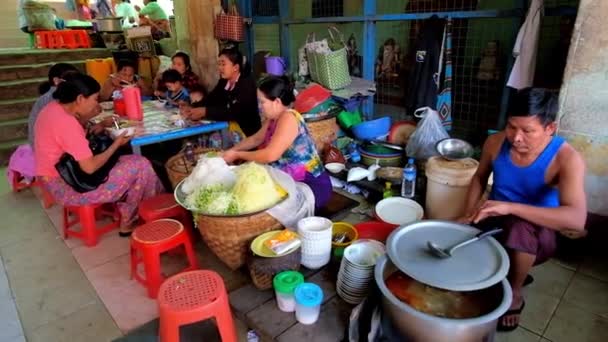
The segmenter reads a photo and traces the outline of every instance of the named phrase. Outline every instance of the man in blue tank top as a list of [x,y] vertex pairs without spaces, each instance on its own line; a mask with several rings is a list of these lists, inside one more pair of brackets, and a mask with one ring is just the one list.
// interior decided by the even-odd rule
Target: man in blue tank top
[[[545,261],[553,255],[556,245],[555,232],[584,229],[587,211],[584,183],[585,166],[581,155],[561,137],[556,136],[557,95],[543,89],[525,89],[515,95],[509,107],[507,124],[505,130],[489,137],[483,147],[479,168],[473,178],[468,193],[465,217],[460,222],[478,224],[485,228],[501,227],[505,230],[500,238],[510,257],[510,268],[508,278],[513,290],[513,299],[510,310],[499,320],[498,330],[509,331],[518,327],[520,314],[525,304],[521,288],[532,280],[528,273],[532,267]],[[493,173],[493,184],[489,199],[484,201],[482,197],[491,173]]]

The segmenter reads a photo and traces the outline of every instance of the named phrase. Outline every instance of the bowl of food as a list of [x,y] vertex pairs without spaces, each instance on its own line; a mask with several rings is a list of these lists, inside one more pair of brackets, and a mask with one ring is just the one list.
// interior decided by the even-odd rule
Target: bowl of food
[[330,173],[335,174],[342,172],[346,168],[345,164],[341,163],[334,162],[330,163],[325,164],[325,167]]
[[[412,279],[399,270],[395,266],[387,256],[382,256],[376,264],[374,277],[382,296],[381,302],[385,312],[396,328],[404,338],[423,341],[479,341],[486,340],[495,333],[497,320],[508,310],[511,301],[512,293],[508,281],[504,279],[491,287],[469,293],[443,290],[431,287]],[[444,312],[444,308],[450,308],[448,315]],[[462,300],[468,305],[461,305]]]
[[436,152],[444,158],[450,160],[459,160],[468,158],[472,156],[474,151],[472,146],[467,142],[463,140],[454,138],[448,138],[437,142],[436,147]]
[[154,106],[159,109],[163,109],[164,108],[167,101],[163,99],[158,99],[154,101],[153,102]]
[[108,129],[109,133],[112,138],[115,139],[125,133],[127,137],[133,136],[135,132],[135,127],[122,127],[122,128],[115,129],[117,128],[112,128]]

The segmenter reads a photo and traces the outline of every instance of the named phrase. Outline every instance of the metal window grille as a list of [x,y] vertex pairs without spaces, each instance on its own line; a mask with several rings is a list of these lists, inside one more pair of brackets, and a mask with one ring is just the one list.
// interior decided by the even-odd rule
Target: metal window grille
[[279,16],[279,7],[278,0],[253,0],[252,2],[253,16]]
[[[523,18],[519,17],[453,19],[452,44],[453,79],[452,84],[452,112],[453,126],[452,135],[478,142],[486,130],[496,128],[500,112],[514,41]],[[417,38],[418,29],[425,20],[380,21],[376,21],[376,54],[373,62],[375,66],[382,62],[382,49],[385,43],[399,46],[399,54],[397,70],[389,75],[375,74],[377,92],[374,98],[374,113],[376,117],[390,115],[396,120],[409,119],[411,114],[406,112],[404,101],[408,95],[408,77],[412,67],[412,48]],[[552,14],[543,17],[539,47],[535,86],[559,88],[569,45],[574,16]],[[521,2],[506,3],[502,8],[489,7],[493,1],[481,0],[377,0],[376,14],[455,12],[504,9],[509,10]],[[304,1],[292,0],[289,5],[292,18],[303,19],[314,17],[334,17],[339,6],[345,15],[362,15],[362,9],[353,7],[351,0],[331,1]],[[332,23],[308,23],[290,25],[290,48],[289,57],[292,71],[297,71],[298,59],[298,50],[304,43],[308,33],[315,32],[317,40],[327,37],[327,27]],[[276,54],[280,47],[278,41],[279,25],[254,25],[256,44],[256,50],[273,50]],[[353,35],[361,55],[363,44],[363,22],[337,23],[346,40]],[[578,8],[579,0],[545,0],[546,13],[562,7]],[[486,67],[481,70],[482,61]],[[480,75],[480,71],[484,71],[486,75]]]
[[312,0],[312,18],[329,17],[336,17],[343,16],[344,12],[344,5],[343,0]]

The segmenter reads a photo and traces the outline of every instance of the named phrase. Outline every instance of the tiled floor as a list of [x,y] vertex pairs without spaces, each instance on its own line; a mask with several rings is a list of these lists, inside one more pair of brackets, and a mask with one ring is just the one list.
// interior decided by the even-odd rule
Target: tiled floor
[[[86,248],[73,238],[64,243],[55,228],[60,218],[57,207],[45,213],[36,198],[30,191],[14,194],[5,191],[0,193],[0,253],[5,271],[0,266],[0,342],[24,341],[23,336],[29,341],[110,341],[156,317],[155,301],[148,299],[143,288],[137,283],[129,279],[127,240],[118,238],[115,234],[108,234],[96,248]],[[598,249],[587,249],[586,256],[566,261],[560,260],[552,261],[534,269],[535,282],[526,289],[526,304],[520,328],[514,332],[498,334],[498,342],[567,341],[606,341],[608,333],[608,254]],[[246,275],[228,270],[206,250],[199,248],[202,266],[217,269],[225,279],[229,288],[236,288],[246,280]],[[180,265],[170,258],[165,260],[167,274]],[[345,221],[357,221],[361,219],[359,215],[350,215]],[[239,323],[239,334],[242,339],[247,328]],[[2,279],[5,272],[11,289]]]

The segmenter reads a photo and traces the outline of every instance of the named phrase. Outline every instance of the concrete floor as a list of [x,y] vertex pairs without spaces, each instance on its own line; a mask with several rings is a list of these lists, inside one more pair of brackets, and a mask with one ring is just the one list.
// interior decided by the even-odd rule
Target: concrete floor
[[[73,252],[61,238],[37,199],[30,190],[15,195],[8,192],[4,176],[0,185],[0,282],[0,342],[25,341],[65,341],[74,342],[111,341],[122,336],[123,332],[104,304],[99,294],[75,258]],[[569,261],[554,260],[534,269],[535,282],[527,288],[526,307],[522,316],[521,328],[511,333],[498,334],[498,342],[565,341],[605,341],[608,334],[608,254],[598,249],[590,248],[582,255],[576,256]],[[244,340],[247,328],[238,323],[239,337]],[[347,221],[357,221],[360,215],[351,215]]]

